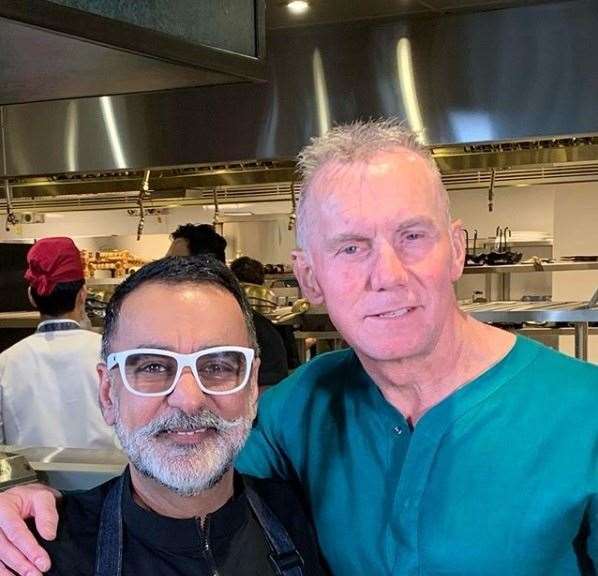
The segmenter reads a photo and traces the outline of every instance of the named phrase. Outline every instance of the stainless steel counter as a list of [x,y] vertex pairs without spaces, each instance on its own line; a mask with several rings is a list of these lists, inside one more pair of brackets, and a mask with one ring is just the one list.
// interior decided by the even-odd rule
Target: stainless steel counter
[[0,312],[0,328],[35,328],[41,319],[38,311],[21,311],[19,312]]
[[598,307],[587,308],[587,302],[581,301],[547,302],[534,302],[507,301],[503,302],[495,302],[468,304],[460,306],[463,310],[482,322],[509,323],[521,323],[530,321],[538,322],[573,323],[586,322],[598,322]]
[[60,490],[87,489],[97,485],[121,473],[128,461],[120,450],[104,450],[26,446],[0,446],[0,450],[21,454],[28,460],[32,468],[52,486]]
[[509,302],[492,302],[461,305],[463,310],[482,322],[513,324],[529,322],[541,322],[567,324],[573,324],[575,339],[575,357],[587,361],[588,355],[589,322],[598,322],[598,305],[588,306],[587,302],[579,301],[557,302],[529,302],[511,301]]

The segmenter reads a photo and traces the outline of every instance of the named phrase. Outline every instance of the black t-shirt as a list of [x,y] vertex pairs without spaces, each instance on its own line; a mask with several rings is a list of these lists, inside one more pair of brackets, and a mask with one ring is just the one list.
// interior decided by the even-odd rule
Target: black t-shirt
[[[139,506],[132,498],[130,482],[125,482],[123,493],[123,576],[188,576],[216,575],[221,576],[270,576],[275,574],[268,559],[270,551],[262,530],[249,507],[242,479],[238,475],[235,480],[235,496],[220,509],[206,517],[203,526],[199,519],[175,519],[162,516]],[[94,576],[97,538],[102,504],[115,479],[91,490],[65,494],[59,506],[60,521],[56,540],[49,542],[39,539],[53,560],[48,576]],[[244,477],[268,505],[284,525],[305,562],[304,576],[317,576],[325,574],[320,565],[316,541],[299,499],[288,483]]]

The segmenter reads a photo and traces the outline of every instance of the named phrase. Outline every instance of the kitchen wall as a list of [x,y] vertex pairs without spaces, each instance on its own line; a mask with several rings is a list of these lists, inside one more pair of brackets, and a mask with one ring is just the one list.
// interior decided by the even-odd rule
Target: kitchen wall
[[[507,226],[513,231],[538,231],[545,232],[552,236],[554,227],[554,210],[555,188],[551,186],[531,186],[525,187],[497,188],[495,192],[493,211],[489,213],[487,191],[478,189],[455,191],[450,192],[451,209],[453,217],[461,219],[464,227],[469,230],[472,240],[474,228],[478,230],[478,237],[482,239],[494,238],[498,225],[502,228]],[[536,274],[511,275],[511,298],[520,299],[523,294],[543,295],[551,293],[551,273],[540,273]],[[463,299],[471,297],[474,290],[485,291],[486,275],[465,275],[458,285],[458,298]],[[535,255],[550,257],[552,250],[551,246],[537,247],[515,248],[524,251],[525,258]],[[498,287],[498,277],[493,276],[493,294],[495,298]]]
[[[534,230],[547,232],[554,236],[554,256],[598,254],[598,183],[564,185],[549,185],[496,189],[494,212],[487,212],[487,190],[454,191],[450,193],[453,215],[472,231],[476,227],[480,237],[493,237],[497,226],[508,226],[513,230]],[[21,225],[8,232],[0,230],[0,241],[24,240],[54,235],[68,235],[73,237],[81,248],[127,248],[142,259],[158,258],[165,253],[169,244],[168,234],[179,225],[189,222],[212,223],[213,209],[208,207],[180,207],[167,209],[162,215],[147,217],[141,242],[136,240],[137,218],[128,215],[125,210],[94,212],[68,212],[46,215],[46,223]],[[239,211],[252,211],[254,216],[221,216],[225,221],[224,232],[229,242],[228,259],[244,254],[272,263],[290,263],[289,254],[294,242],[293,233],[287,230],[289,206],[286,202],[234,206]],[[598,285],[598,271],[562,272],[551,274],[521,274],[512,276],[512,295],[552,293],[553,300],[588,300]],[[484,275],[469,275],[459,283],[459,297],[470,298],[473,290],[484,289]],[[598,335],[590,338],[590,358],[598,363]],[[573,353],[573,337],[561,337],[561,349]]]
[[[578,255],[598,255],[598,184],[579,184],[574,186],[561,187],[556,194],[554,208],[555,217],[554,238],[555,252],[557,256]],[[553,275],[553,299],[558,300],[589,300],[598,286],[598,271],[582,271],[578,272],[563,272]],[[590,340],[589,359],[598,364],[598,336],[592,336]],[[573,337],[560,337],[560,349],[572,355],[574,348]]]
[[[76,211],[46,214],[44,224],[20,224],[8,231],[0,230],[0,241],[30,241],[42,237],[64,235],[72,237],[81,249],[95,250],[106,249],[128,249],[137,256],[146,260],[158,258],[165,254],[170,243],[169,234],[180,225],[190,222],[197,224],[203,223],[212,224],[214,212],[212,207],[186,206],[166,209],[155,215],[146,215],[143,233],[139,242],[136,237],[138,217],[129,215],[126,210],[86,211]],[[281,203],[235,204],[232,212],[222,211],[219,218],[223,222],[224,234],[228,241],[227,258],[231,260],[242,255],[247,255],[261,260],[265,263],[290,263],[290,250],[294,247],[294,235],[288,229],[290,206],[287,202]],[[240,215],[249,212],[252,216]]]

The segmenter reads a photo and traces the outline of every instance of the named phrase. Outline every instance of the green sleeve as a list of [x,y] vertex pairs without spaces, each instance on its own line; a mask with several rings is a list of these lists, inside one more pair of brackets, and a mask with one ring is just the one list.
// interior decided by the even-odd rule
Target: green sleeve
[[290,479],[288,460],[284,452],[281,426],[276,426],[282,422],[282,415],[276,400],[276,389],[269,390],[260,398],[257,418],[247,443],[235,461],[235,467],[239,472],[261,478],[271,478]]

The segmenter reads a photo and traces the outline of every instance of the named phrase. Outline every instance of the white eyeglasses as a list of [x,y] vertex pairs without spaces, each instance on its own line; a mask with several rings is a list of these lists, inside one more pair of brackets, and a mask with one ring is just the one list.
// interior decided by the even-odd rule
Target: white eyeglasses
[[173,392],[185,367],[189,367],[202,391],[210,395],[225,395],[237,392],[244,388],[248,382],[255,353],[253,349],[235,346],[218,346],[187,354],[183,354],[161,349],[144,348],[128,350],[110,354],[107,359],[107,367],[110,371],[118,364],[121,377],[126,388],[135,395],[151,397],[166,396]]

